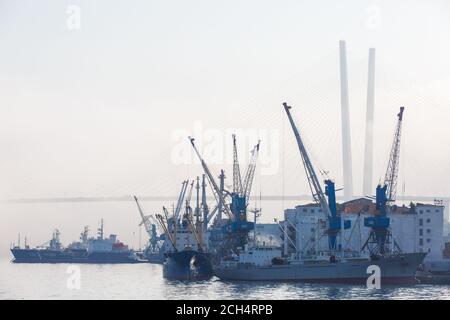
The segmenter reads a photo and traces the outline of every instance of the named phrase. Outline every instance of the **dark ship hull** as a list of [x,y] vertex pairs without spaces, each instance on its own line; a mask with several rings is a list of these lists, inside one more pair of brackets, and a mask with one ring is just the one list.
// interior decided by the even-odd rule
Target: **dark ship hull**
[[339,262],[320,261],[294,264],[287,264],[273,265],[261,267],[245,264],[230,265],[230,266],[223,265],[215,267],[215,275],[223,280],[288,281],[327,283],[365,284],[369,276],[368,267],[375,265],[380,268],[381,284],[416,284],[417,282],[415,275],[417,269],[425,257],[426,253],[407,253],[404,254],[380,258],[376,260],[367,259]]
[[46,249],[10,249],[15,259],[11,262],[18,263],[97,263],[95,264],[104,263],[112,264],[117,263],[137,263],[148,262],[145,260],[137,259],[129,254],[131,253],[126,251],[116,252],[112,252],[108,251],[104,252],[89,252],[86,250],[74,250],[66,249],[62,250]]
[[208,279],[213,276],[213,268],[211,262],[210,255],[207,253],[202,253],[191,250],[184,251],[167,253],[163,265],[163,277],[167,279],[184,280],[199,280]]

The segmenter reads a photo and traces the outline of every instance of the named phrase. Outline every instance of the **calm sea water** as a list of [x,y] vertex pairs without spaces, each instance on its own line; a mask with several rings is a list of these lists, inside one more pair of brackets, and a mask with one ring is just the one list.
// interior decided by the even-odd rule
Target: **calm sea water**
[[[215,278],[208,281],[187,282],[169,281],[162,278],[162,266],[150,264],[126,265],[77,265],[59,264],[13,264],[3,258],[0,264],[0,299],[450,299],[450,286],[440,286],[420,285],[400,287],[388,286],[378,290],[373,289],[369,290],[362,286],[289,283],[251,282],[225,282]],[[73,281],[74,270],[79,272],[79,281]]]
[[[450,299],[450,286],[438,286],[420,285],[405,287],[384,287],[379,290],[368,290],[361,286],[325,285],[293,283],[225,282],[215,278],[208,281],[190,282],[169,281],[162,278],[162,266],[150,264],[124,265],[80,265],[76,266],[65,264],[10,264],[11,255],[8,250],[11,242],[16,241],[18,232],[22,233],[22,242],[26,235],[31,246],[35,246],[43,243],[50,238],[54,227],[58,227],[62,233],[62,240],[65,245],[78,238],[83,225],[89,224],[94,232],[99,220],[105,218],[107,233],[117,233],[120,239],[135,248],[139,247],[138,215],[134,202],[97,202],[24,204],[0,205],[0,215],[2,219],[0,226],[0,299],[413,299]],[[273,217],[281,217],[279,203],[267,203],[263,205],[265,218],[268,223]],[[156,212],[165,203],[143,202],[146,212]],[[77,290],[73,275],[79,269],[79,288]],[[143,244],[146,237],[142,237]]]

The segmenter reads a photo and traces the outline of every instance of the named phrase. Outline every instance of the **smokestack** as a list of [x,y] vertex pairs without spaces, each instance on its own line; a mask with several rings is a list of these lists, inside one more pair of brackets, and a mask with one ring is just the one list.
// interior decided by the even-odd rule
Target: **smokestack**
[[348,86],[347,70],[346,51],[345,41],[339,41],[340,53],[340,73],[341,95],[341,107],[342,129],[342,139],[343,161],[343,180],[344,198],[346,201],[352,199],[353,195],[352,163],[351,150],[351,141],[350,128],[349,109]]
[[375,48],[369,48],[368,75],[367,99],[366,118],[365,146],[364,158],[363,181],[363,195],[368,195],[372,194],[372,189],[374,186],[372,185],[373,175],[373,136],[374,114],[374,97],[375,75]]

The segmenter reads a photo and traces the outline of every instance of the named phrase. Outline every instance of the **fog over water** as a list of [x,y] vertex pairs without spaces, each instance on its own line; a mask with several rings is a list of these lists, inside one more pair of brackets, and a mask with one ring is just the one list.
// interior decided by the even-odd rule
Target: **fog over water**
[[[128,1],[84,0],[64,1],[0,0],[0,200],[27,198],[115,197],[128,196],[177,196],[182,180],[201,174],[201,168],[192,155],[187,136],[192,134],[216,176],[223,167],[231,184],[231,132],[238,134],[242,166],[246,162],[252,145],[261,137],[261,154],[253,188],[253,195],[301,195],[309,192],[296,145],[281,105],[285,101],[294,106],[293,113],[302,131],[317,169],[327,170],[339,186],[342,182],[341,130],[339,87],[338,42],[343,38],[347,43],[354,186],[355,194],[361,194],[364,141],[368,48],[376,47],[374,182],[383,177],[399,106],[405,106],[398,194],[438,197],[450,196],[450,131],[447,126],[450,116],[450,41],[450,3],[446,1],[241,1]],[[106,233],[114,232],[135,248],[139,246],[138,216],[134,202],[0,203],[0,254],[6,256],[9,245],[19,232],[29,237],[31,244],[36,245],[48,240],[54,227],[60,228],[64,244],[75,240],[84,225],[89,224],[94,232],[100,219],[104,217]],[[264,201],[261,221],[269,222],[282,215],[282,210],[301,201]],[[171,206],[171,201],[144,201],[143,205],[148,213],[160,212],[162,205]],[[73,28],[69,6],[79,8],[79,28]]]

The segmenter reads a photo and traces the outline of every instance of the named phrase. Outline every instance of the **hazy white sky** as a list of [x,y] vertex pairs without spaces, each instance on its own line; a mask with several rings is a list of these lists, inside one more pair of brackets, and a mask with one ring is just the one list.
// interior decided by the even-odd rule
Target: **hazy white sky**
[[[295,107],[294,114],[306,138],[318,168],[328,170],[339,186],[342,181],[341,159],[338,40],[347,40],[355,193],[361,192],[368,47],[376,47],[375,153],[374,168],[375,181],[383,175],[399,106],[406,105],[399,186],[405,185],[405,193],[438,196],[450,195],[450,131],[448,127],[450,115],[450,4],[446,1],[127,1],[95,0],[49,1],[0,0],[0,198],[96,196],[119,196],[135,193],[143,195],[177,195],[181,180],[202,173],[198,164],[181,164],[177,150],[189,145],[184,136],[195,132],[200,144],[220,149],[230,142],[229,132],[246,130],[241,140],[246,145],[253,144],[258,137],[262,138],[262,168],[256,180],[255,190],[264,194],[281,194],[284,180],[285,195],[306,194],[308,190],[293,137],[280,104],[285,100]],[[72,4],[80,9],[80,29],[70,29],[73,16],[68,10]],[[212,166],[216,173],[223,166],[231,173],[228,161],[219,156]],[[242,158],[249,152],[249,147],[242,148]]]
[[[376,143],[375,176],[379,176],[385,165],[397,108],[406,105],[402,170],[408,194],[449,194],[449,132],[447,128],[449,108],[450,5],[445,1],[408,1],[392,3],[380,1],[227,1],[130,1],[0,1],[0,79],[3,90],[0,98],[2,198],[92,195],[118,195],[133,192],[167,194],[187,173],[195,174],[199,167],[178,165],[171,159],[177,133],[192,130],[195,121],[200,121],[204,129],[224,129],[279,130],[279,150],[283,150],[282,133],[283,116],[280,104],[285,100],[298,107],[296,113],[319,161],[339,182],[341,171],[338,77],[338,39],[347,39],[355,185],[356,192],[360,187],[363,143],[367,50],[371,45],[377,48],[376,77]],[[298,159],[291,136],[286,136],[286,185],[294,184],[302,172],[292,167]],[[71,30],[68,26],[70,4],[80,7],[80,30]],[[264,189],[272,193],[279,189],[280,176],[270,174]],[[304,189],[304,183],[296,184],[292,194]],[[281,158],[267,151],[273,161],[281,164]],[[262,145],[268,147],[267,138]]]

